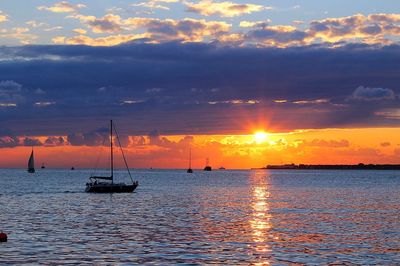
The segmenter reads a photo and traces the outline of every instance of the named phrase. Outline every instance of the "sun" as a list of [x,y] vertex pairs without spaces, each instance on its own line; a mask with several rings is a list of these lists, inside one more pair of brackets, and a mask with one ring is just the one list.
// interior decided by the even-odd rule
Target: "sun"
[[257,131],[254,135],[253,137],[255,142],[258,144],[264,143],[267,139],[267,135],[268,136],[266,132],[262,131]]

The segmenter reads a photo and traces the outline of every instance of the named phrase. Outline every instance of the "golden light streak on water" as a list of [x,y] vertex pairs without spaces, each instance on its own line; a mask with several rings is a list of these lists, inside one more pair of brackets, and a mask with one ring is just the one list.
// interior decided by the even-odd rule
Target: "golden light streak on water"
[[270,231],[272,227],[271,221],[271,217],[269,204],[269,200],[270,194],[268,185],[266,181],[265,172],[254,172],[254,175],[252,179],[253,185],[252,198],[252,213],[251,217],[249,221],[252,232],[252,240],[254,243],[253,247],[255,253],[259,254],[260,261],[254,265],[269,265],[268,258],[272,252],[271,247],[269,243],[269,239],[271,239]]

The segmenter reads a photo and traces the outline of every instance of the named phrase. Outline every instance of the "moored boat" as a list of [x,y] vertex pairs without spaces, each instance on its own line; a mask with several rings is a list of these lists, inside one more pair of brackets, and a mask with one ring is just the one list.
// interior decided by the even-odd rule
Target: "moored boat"
[[207,158],[206,161],[206,166],[204,167],[204,171],[212,171],[212,168],[209,164],[209,158]]

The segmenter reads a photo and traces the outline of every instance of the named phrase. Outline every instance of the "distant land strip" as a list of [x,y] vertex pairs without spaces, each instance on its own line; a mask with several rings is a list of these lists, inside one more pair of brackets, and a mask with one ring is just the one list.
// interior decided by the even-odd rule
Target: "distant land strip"
[[266,167],[258,168],[252,168],[253,170],[260,169],[269,169],[273,170],[277,169],[288,170],[400,170],[400,164],[366,164],[361,163],[353,165],[323,165],[317,164],[319,165],[307,164],[297,164],[299,165],[294,164],[274,165],[267,165]]

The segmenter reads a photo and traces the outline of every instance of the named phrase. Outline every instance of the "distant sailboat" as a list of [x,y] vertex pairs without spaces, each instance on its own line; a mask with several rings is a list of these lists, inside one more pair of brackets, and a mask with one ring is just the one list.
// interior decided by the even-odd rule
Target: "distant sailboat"
[[[138,185],[138,181],[133,181],[130,172],[129,168],[127,164],[117,132],[113,127],[113,122],[111,119],[110,124],[110,151],[111,163],[110,168],[111,176],[90,176],[90,182],[86,184],[85,192],[106,193],[130,193],[134,191]],[[128,185],[124,183],[114,183],[114,166],[113,145],[113,131],[115,131],[116,135],[122,154],[128,173],[132,183]],[[97,181],[100,180],[108,180],[112,182]]]
[[191,167],[191,147],[189,150],[189,168],[187,169],[187,173],[193,173],[193,171]]
[[209,165],[209,158],[207,158],[206,161],[206,166],[204,167],[204,171],[212,171],[212,167],[210,166]]
[[28,161],[28,167],[27,171],[30,173],[35,173],[34,162],[34,158],[33,147],[31,153],[31,154]]
[[41,169],[45,169],[45,167],[44,163],[42,163],[41,168]]
[[73,167],[71,167],[71,170],[75,170],[75,168]]

